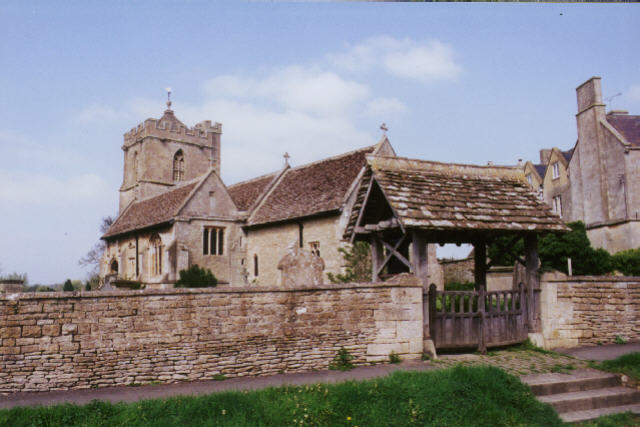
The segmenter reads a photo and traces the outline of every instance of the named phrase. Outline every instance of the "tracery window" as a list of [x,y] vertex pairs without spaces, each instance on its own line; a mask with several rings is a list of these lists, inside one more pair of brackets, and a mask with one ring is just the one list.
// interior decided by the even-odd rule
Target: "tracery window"
[[184,181],[184,173],[185,169],[184,160],[184,156],[182,150],[180,150],[174,155],[173,162],[173,182]]
[[153,275],[158,275],[162,274],[162,256],[163,248],[161,238],[156,234],[150,239],[151,255],[151,260],[152,264],[151,269]]
[[224,255],[224,234],[225,229],[217,227],[205,227],[203,230],[203,255]]

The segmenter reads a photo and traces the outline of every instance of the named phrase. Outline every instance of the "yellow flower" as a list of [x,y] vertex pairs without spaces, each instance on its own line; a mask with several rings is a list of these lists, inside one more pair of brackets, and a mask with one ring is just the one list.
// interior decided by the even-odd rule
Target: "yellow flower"
[[348,415],[347,420],[350,421],[351,419],[350,415],[349,417]]

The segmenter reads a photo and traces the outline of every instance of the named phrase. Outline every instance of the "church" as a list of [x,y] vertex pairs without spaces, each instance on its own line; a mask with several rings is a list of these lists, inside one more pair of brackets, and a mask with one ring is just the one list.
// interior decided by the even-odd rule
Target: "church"
[[175,115],[169,101],[161,119],[148,119],[124,135],[124,164],[118,217],[102,237],[106,244],[100,266],[101,283],[107,277],[141,282],[148,288],[172,288],[181,271],[195,265],[211,270],[222,286],[284,286],[278,265],[292,247],[320,258],[324,267],[323,276],[342,272],[342,256],[338,249],[347,243],[342,238],[355,198],[356,186],[366,166],[366,155],[396,156],[393,148],[385,135],[377,144],[293,168],[286,162],[281,170],[227,187],[220,177],[221,124],[204,121],[192,127],[185,126]]

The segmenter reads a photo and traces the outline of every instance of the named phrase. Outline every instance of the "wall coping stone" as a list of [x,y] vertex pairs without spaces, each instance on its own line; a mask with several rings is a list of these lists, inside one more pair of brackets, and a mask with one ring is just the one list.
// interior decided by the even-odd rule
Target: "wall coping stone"
[[640,283],[640,276],[577,276],[573,276],[555,277],[548,277],[550,278],[543,277],[541,281],[550,283],[557,282],[623,282],[629,282]]
[[95,298],[102,298],[128,296],[164,296],[194,294],[213,294],[272,293],[285,293],[308,292],[330,290],[340,290],[382,288],[423,288],[418,278],[405,279],[400,283],[390,283],[386,282],[366,283],[328,284],[310,286],[302,285],[292,288],[270,287],[253,287],[245,286],[241,287],[187,288],[155,289],[133,290],[103,291],[46,292],[12,293],[0,294],[0,301],[27,300],[68,299]]

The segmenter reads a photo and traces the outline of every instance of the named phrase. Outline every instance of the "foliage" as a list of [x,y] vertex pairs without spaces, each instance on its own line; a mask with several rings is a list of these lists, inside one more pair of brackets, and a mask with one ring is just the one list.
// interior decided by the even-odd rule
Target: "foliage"
[[67,279],[64,283],[63,287],[63,291],[66,292],[70,292],[74,291],[74,288],[72,283],[70,279]]
[[114,280],[111,284],[117,288],[121,288],[135,290],[141,289],[143,287],[141,282],[132,280]]
[[371,249],[369,243],[365,242],[355,242],[354,244],[344,248],[337,249],[342,255],[344,263],[342,266],[345,270],[345,274],[337,274],[327,273],[328,278],[331,283],[342,283],[367,282],[371,282]]
[[[96,275],[99,271],[100,261],[103,253],[106,247],[104,240],[100,240],[84,255],[78,262],[79,265],[83,267],[91,267],[91,273]],[[112,217],[108,216],[103,218],[99,228],[101,235],[105,233],[113,223],[116,220]]]
[[391,351],[389,355],[389,360],[391,364],[396,364],[400,363],[401,360],[399,355],[394,351]]
[[185,270],[180,270],[179,274],[180,278],[175,284],[175,287],[187,287],[191,288],[208,287],[215,287],[218,282],[217,278],[213,274],[210,269],[205,269],[200,267],[196,264]]
[[640,352],[634,352],[621,356],[616,359],[602,362],[596,367],[603,370],[616,373],[622,373],[627,375],[640,382]]
[[626,337],[619,335],[617,335],[614,340],[615,344],[627,344],[628,340]]
[[26,287],[28,283],[28,278],[27,273],[20,274],[20,273],[15,272],[10,274],[4,275],[0,275],[0,280],[21,280]]
[[475,291],[475,284],[471,282],[463,283],[451,282],[453,283],[448,283],[444,285],[444,290],[447,291]]
[[613,262],[614,268],[622,273],[627,276],[640,276],[640,248],[636,249],[632,249],[619,252],[613,255]]
[[0,411],[0,425],[22,426],[27,425],[155,426],[176,425],[281,426],[289,425],[350,426],[541,426],[561,426],[562,422],[552,408],[536,400],[529,388],[516,378],[495,367],[461,367],[421,372],[395,372],[386,377],[360,382],[351,381],[333,384],[319,384],[303,386],[287,386],[254,391],[238,391],[218,393],[204,396],[189,396],[115,404],[96,401],[83,406],[69,404],[53,406],[21,407]]
[[[604,275],[612,272],[614,267],[611,255],[605,249],[593,249],[587,236],[585,225],[580,220],[568,224],[572,231],[560,235],[550,234],[542,236],[538,241],[538,253],[543,270],[558,270],[568,274],[567,258],[572,258],[572,271],[574,275]],[[524,245],[521,239],[515,243],[510,253],[500,254],[499,245],[505,245],[510,241],[511,237],[501,237],[488,247],[488,256],[497,265],[513,265],[516,261],[518,256],[524,257]]]
[[341,347],[337,353],[333,360],[329,365],[329,370],[336,370],[345,371],[355,368],[351,362],[354,358],[349,352],[348,350],[343,347]]

